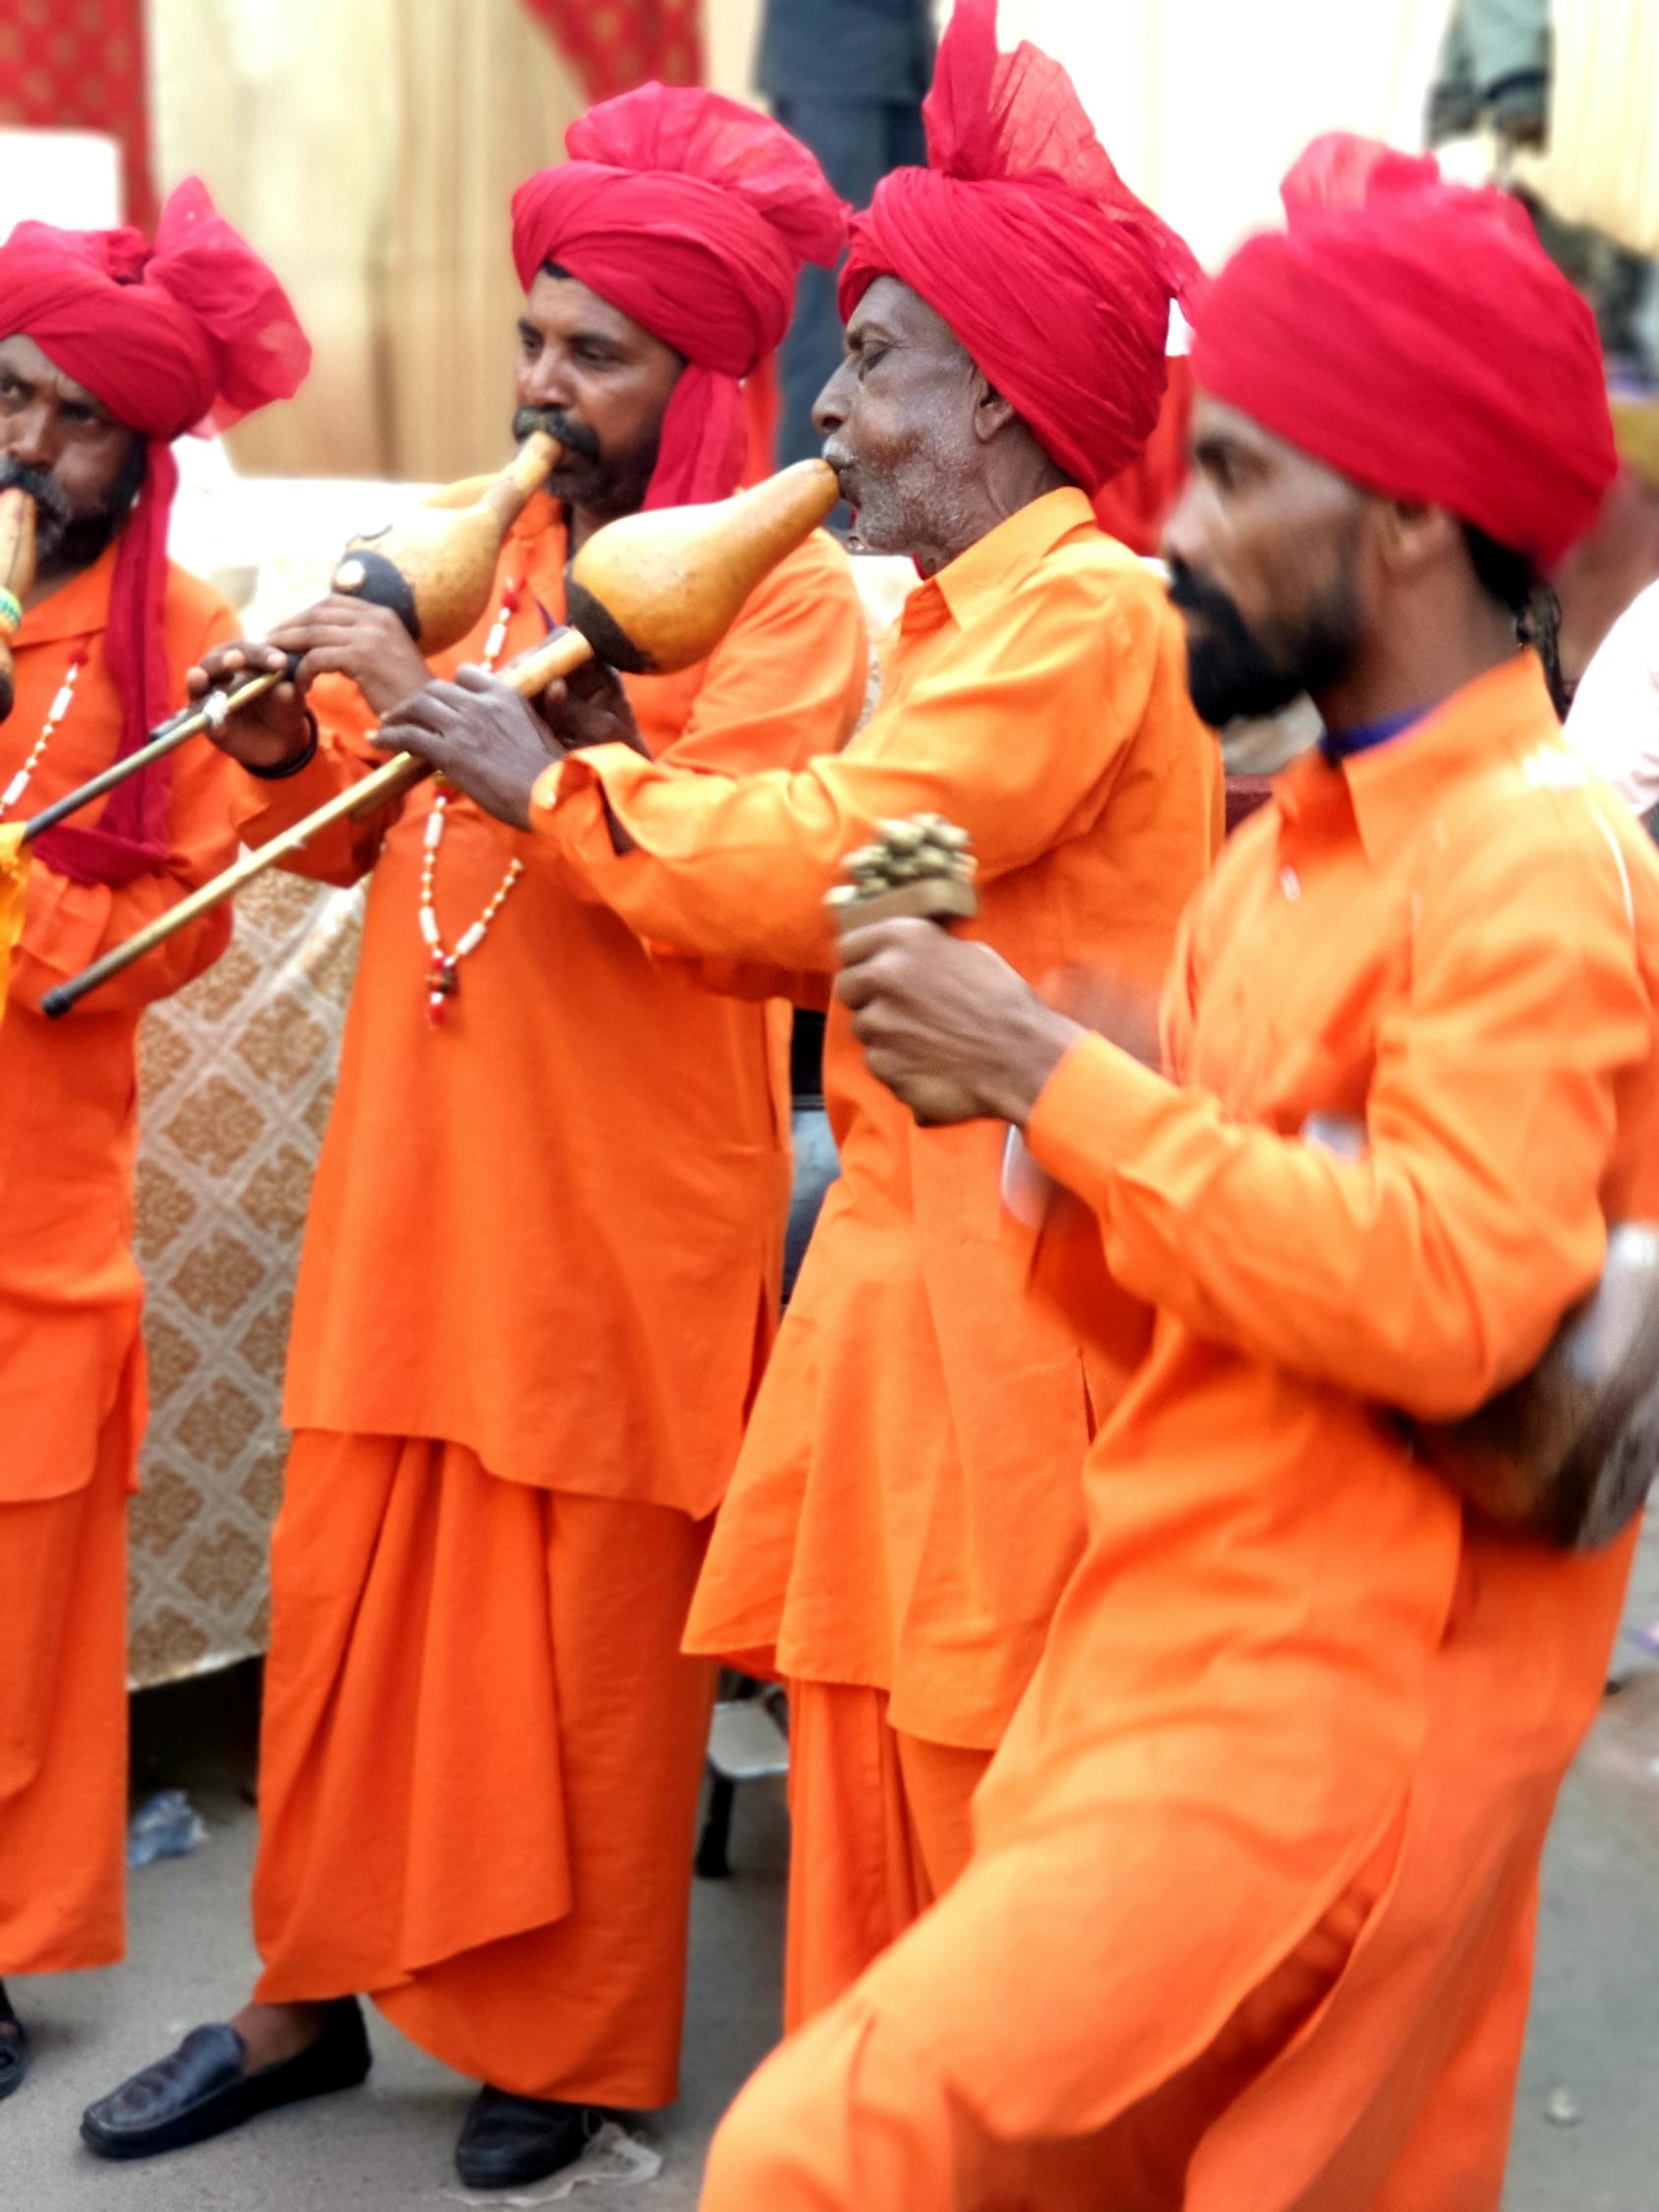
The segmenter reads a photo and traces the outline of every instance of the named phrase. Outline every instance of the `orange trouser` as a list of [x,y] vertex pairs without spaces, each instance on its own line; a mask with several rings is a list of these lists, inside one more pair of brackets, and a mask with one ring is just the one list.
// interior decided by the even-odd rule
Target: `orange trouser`
[[262,1754],[262,1838],[254,1897],[264,2001],[282,2003],[364,1991],[410,2039],[461,2072],[518,2093],[631,2108],[654,2108],[677,2095],[693,1832],[706,1741],[713,1669],[678,1651],[707,1530],[671,1509],[538,1489],[492,1478],[465,1448],[428,1441],[300,1432],[295,1438],[272,1554],[273,1609]]
[[128,1727],[126,1686],[126,1507],[132,1458],[132,1421],[125,1407],[105,1425],[91,1481],[64,1497],[0,1505],[0,1976],[103,1966],[123,1956]]
[[[711,2146],[701,2212],[1181,2212],[1188,2164],[1211,2121],[1280,2052],[1330,1993],[1388,1879],[1397,1839],[1392,1838],[1279,1969],[1236,2012],[1208,2050],[1096,2136],[1016,2143],[994,2137],[909,2031],[885,2012],[874,1984],[892,1985],[912,1967],[904,1945],[890,1955],[870,1987],[859,1987],[779,2048],[740,2096]],[[949,2000],[965,2006],[995,2002],[995,1994],[962,1985]],[[1019,2022],[1008,2022],[1010,2066],[1018,2065]],[[936,1910],[946,1920],[961,1901],[947,1896]],[[1063,2011],[1072,1993],[1058,1989],[1052,2003]]]
[[888,1697],[873,1689],[796,1680],[790,1684],[792,1844],[785,1982],[785,2023],[792,2029],[830,2007],[957,1877],[971,1855],[971,1800],[991,1753],[937,1744],[892,1729],[886,1717]]

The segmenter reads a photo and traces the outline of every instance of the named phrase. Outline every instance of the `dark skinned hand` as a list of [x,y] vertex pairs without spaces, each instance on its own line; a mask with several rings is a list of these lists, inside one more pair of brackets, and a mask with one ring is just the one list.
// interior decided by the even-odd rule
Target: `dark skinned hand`
[[187,694],[198,701],[211,688],[230,689],[243,673],[279,669],[288,656],[298,656],[297,673],[228,717],[211,734],[219,748],[248,768],[268,773],[298,760],[312,739],[304,693],[320,673],[338,672],[353,680],[379,715],[427,681],[429,669],[401,622],[390,611],[349,595],[335,594],[279,624],[267,641],[236,640],[211,652],[187,672]]
[[550,684],[536,699],[536,708],[560,744],[566,749],[580,749],[610,743],[622,743],[649,757],[640,737],[627,695],[615,669],[592,660],[565,678]]
[[[310,744],[310,723],[300,691],[293,681],[285,680],[228,717],[208,733],[219,748],[242,765],[259,772],[279,770],[298,760]],[[259,641],[238,640],[213,649],[186,673],[187,692],[192,701],[200,701],[211,689],[230,690],[243,675],[283,668],[284,654]]]
[[384,716],[427,682],[430,672],[421,653],[398,617],[388,610],[352,595],[336,593],[275,627],[267,643],[276,650],[300,656],[298,682],[303,692],[323,673],[338,673],[354,683],[377,715]]
[[954,937],[932,921],[902,918],[852,932],[843,939],[837,996],[854,1012],[854,1027],[872,1073],[906,1104],[923,1128],[995,1118],[1023,1128],[1041,1090],[1082,1027],[1049,1007],[989,946]]
[[521,694],[477,667],[464,666],[452,681],[431,680],[384,718],[376,742],[389,750],[406,750],[424,759],[498,820],[517,829],[529,828],[533,788],[539,777],[565,752]]

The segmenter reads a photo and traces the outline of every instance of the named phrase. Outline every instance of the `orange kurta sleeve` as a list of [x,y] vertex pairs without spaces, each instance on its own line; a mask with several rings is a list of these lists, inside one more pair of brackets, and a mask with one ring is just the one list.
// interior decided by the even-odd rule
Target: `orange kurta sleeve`
[[1639,966],[1624,867],[1610,839],[1561,837],[1559,797],[1543,790],[1517,796],[1422,888],[1408,997],[1380,1032],[1364,1157],[1344,1160],[1297,1135],[1240,1121],[1203,1087],[1180,1088],[1099,1039],[1076,1045],[1039,1098],[1027,1133],[1037,1159],[1096,1209],[1114,1277],[1206,1336],[1428,1419],[1452,1418],[1479,1404],[1534,1362],[1565,1310],[1596,1280],[1606,1248],[1601,1202],[1621,1078],[1648,1057],[1652,1016]]
[[[693,952],[809,971],[831,968],[835,955],[823,902],[848,852],[868,840],[880,819],[925,811],[944,812],[970,833],[985,884],[1027,866],[1095,821],[1111,787],[1114,763],[1145,716],[1162,632],[1151,596],[1102,594],[1097,578],[1058,567],[1013,592],[978,625],[973,654],[957,654],[900,690],[846,751],[794,772],[693,777],[618,747],[602,747],[560,763],[539,786],[535,820],[608,903],[643,934]],[[606,808],[633,847],[619,856]],[[1080,723],[1095,741],[1077,744]]]
[[[319,727],[315,757],[294,776],[272,780],[238,773],[237,815],[241,837],[256,848],[287,830],[385,762],[386,756],[370,741],[377,720],[353,683],[329,675],[314,685],[307,701]],[[403,807],[401,796],[369,815],[336,821],[318,833],[283,863],[287,872],[341,886],[353,884],[372,867],[385,834]]]

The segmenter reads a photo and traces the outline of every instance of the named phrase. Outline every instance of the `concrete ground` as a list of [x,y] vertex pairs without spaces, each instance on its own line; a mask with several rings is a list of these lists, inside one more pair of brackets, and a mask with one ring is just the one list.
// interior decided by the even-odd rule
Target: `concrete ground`
[[[209,1824],[208,1838],[191,1857],[140,1870],[132,1879],[130,1961],[110,1973],[17,1984],[13,1993],[33,2030],[36,2068],[25,2092],[0,2109],[0,2206],[50,2212],[391,2212],[471,2202],[449,2161],[469,2089],[375,2021],[376,2069],[365,2089],[268,2118],[240,2134],[144,2167],[107,2167],[82,2151],[74,2132],[82,2105],[204,2019],[222,2016],[247,1992],[255,1967],[245,1905],[256,1826],[248,1800],[251,1705],[235,1678],[141,1698],[135,1724],[135,1788],[186,1785]],[[1506,2212],[1655,2212],[1659,2191],[1659,1654],[1637,1640],[1643,1628],[1659,1632],[1659,1526],[1649,1530],[1611,1695],[1566,1793],[1549,1852],[1531,2030],[1517,2110]],[[730,1881],[696,1884],[682,2101],[647,2130],[663,2170],[651,2181],[593,2183],[575,2196],[577,2212],[690,2212],[707,2137],[722,2108],[777,2032],[787,1831],[779,1789],[759,1782],[740,1791]],[[555,2202],[553,2183],[504,2201],[513,2207]]]

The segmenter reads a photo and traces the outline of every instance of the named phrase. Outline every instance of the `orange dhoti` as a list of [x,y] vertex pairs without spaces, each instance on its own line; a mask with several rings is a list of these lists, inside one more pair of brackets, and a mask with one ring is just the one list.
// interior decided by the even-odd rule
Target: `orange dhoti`
[[92,1479],[64,1495],[0,1505],[0,1978],[100,1966],[119,1960],[124,1950],[124,1844],[127,1798],[126,1614],[126,1508],[134,1449],[133,1410],[126,1391],[102,1427]]
[[[1302,1864],[1311,1899],[1344,1856],[1343,1821],[1332,1819],[1319,1865],[1277,1826],[1273,1781],[1218,1815],[1195,1790],[1161,1803],[1084,1791],[997,1835],[998,1769],[986,1786],[991,1835],[947,1895],[830,2009],[785,2043],[740,2097],[712,2148],[701,2212],[1498,2212],[1527,2009],[1538,1865],[1566,1741],[1585,1720],[1591,1686],[1531,1662],[1560,1617],[1613,1614],[1630,1548],[1568,1563],[1484,1540],[1438,1658],[1427,1731],[1403,1805],[1317,1919],[1239,1995],[1238,1961],[1284,1904],[1286,1861]],[[1263,1767],[1241,1744],[1238,1773]]]
[[273,1610],[262,1753],[262,1842],[253,1897],[265,2003],[367,1994],[408,2037],[458,2071],[519,2094],[642,2110],[676,2097],[693,1834],[713,1674],[678,1647],[707,1530],[678,1510],[535,1487],[494,1478],[465,1446],[310,1431],[296,1435],[272,1553]]
[[946,1891],[967,1864],[972,1846],[971,1801],[990,1760],[989,1752],[934,1743],[890,1725],[887,1694],[873,1689],[805,1681],[790,1683],[792,1847],[785,1992],[786,2026],[793,2029],[833,2004],[928,1905]]
[[[1091,2135],[1010,2139],[993,2131],[972,2098],[961,2094],[913,2026],[856,1990],[774,2055],[743,2093],[714,2141],[702,2204],[705,2212],[1184,2212],[1192,2158],[1212,2121],[1315,2015],[1347,1964],[1354,1942],[1392,1869],[1395,1839],[1392,1836],[1297,1950],[1236,2011],[1209,2047],[1106,2127]],[[957,1991],[954,2002],[994,2004],[1003,1993]]]
[[[1523,1373],[1603,1265],[1607,1219],[1651,1219],[1659,1202],[1659,872],[1638,829],[1566,759],[1535,664],[1521,656],[1458,693],[1412,733],[1334,768],[1315,752],[1291,767],[1268,810],[1240,830],[1188,918],[1165,1005],[1171,1081],[1100,1038],[1077,1042],[1047,1083],[1024,1132],[1037,1163],[1090,1206],[1114,1282],[1158,1310],[1152,1346],[1096,1436],[1083,1474],[1089,1540],[974,1805],[974,1854],[945,1896],[755,2079],[715,2144],[704,2212],[1498,2212],[1522,2034],[1540,1857],[1560,1781],[1599,1706],[1635,1541],[1564,1553],[1482,1525],[1377,1407],[1454,1419]],[[1365,1156],[1338,1160],[1300,1133],[1365,1101]]]

